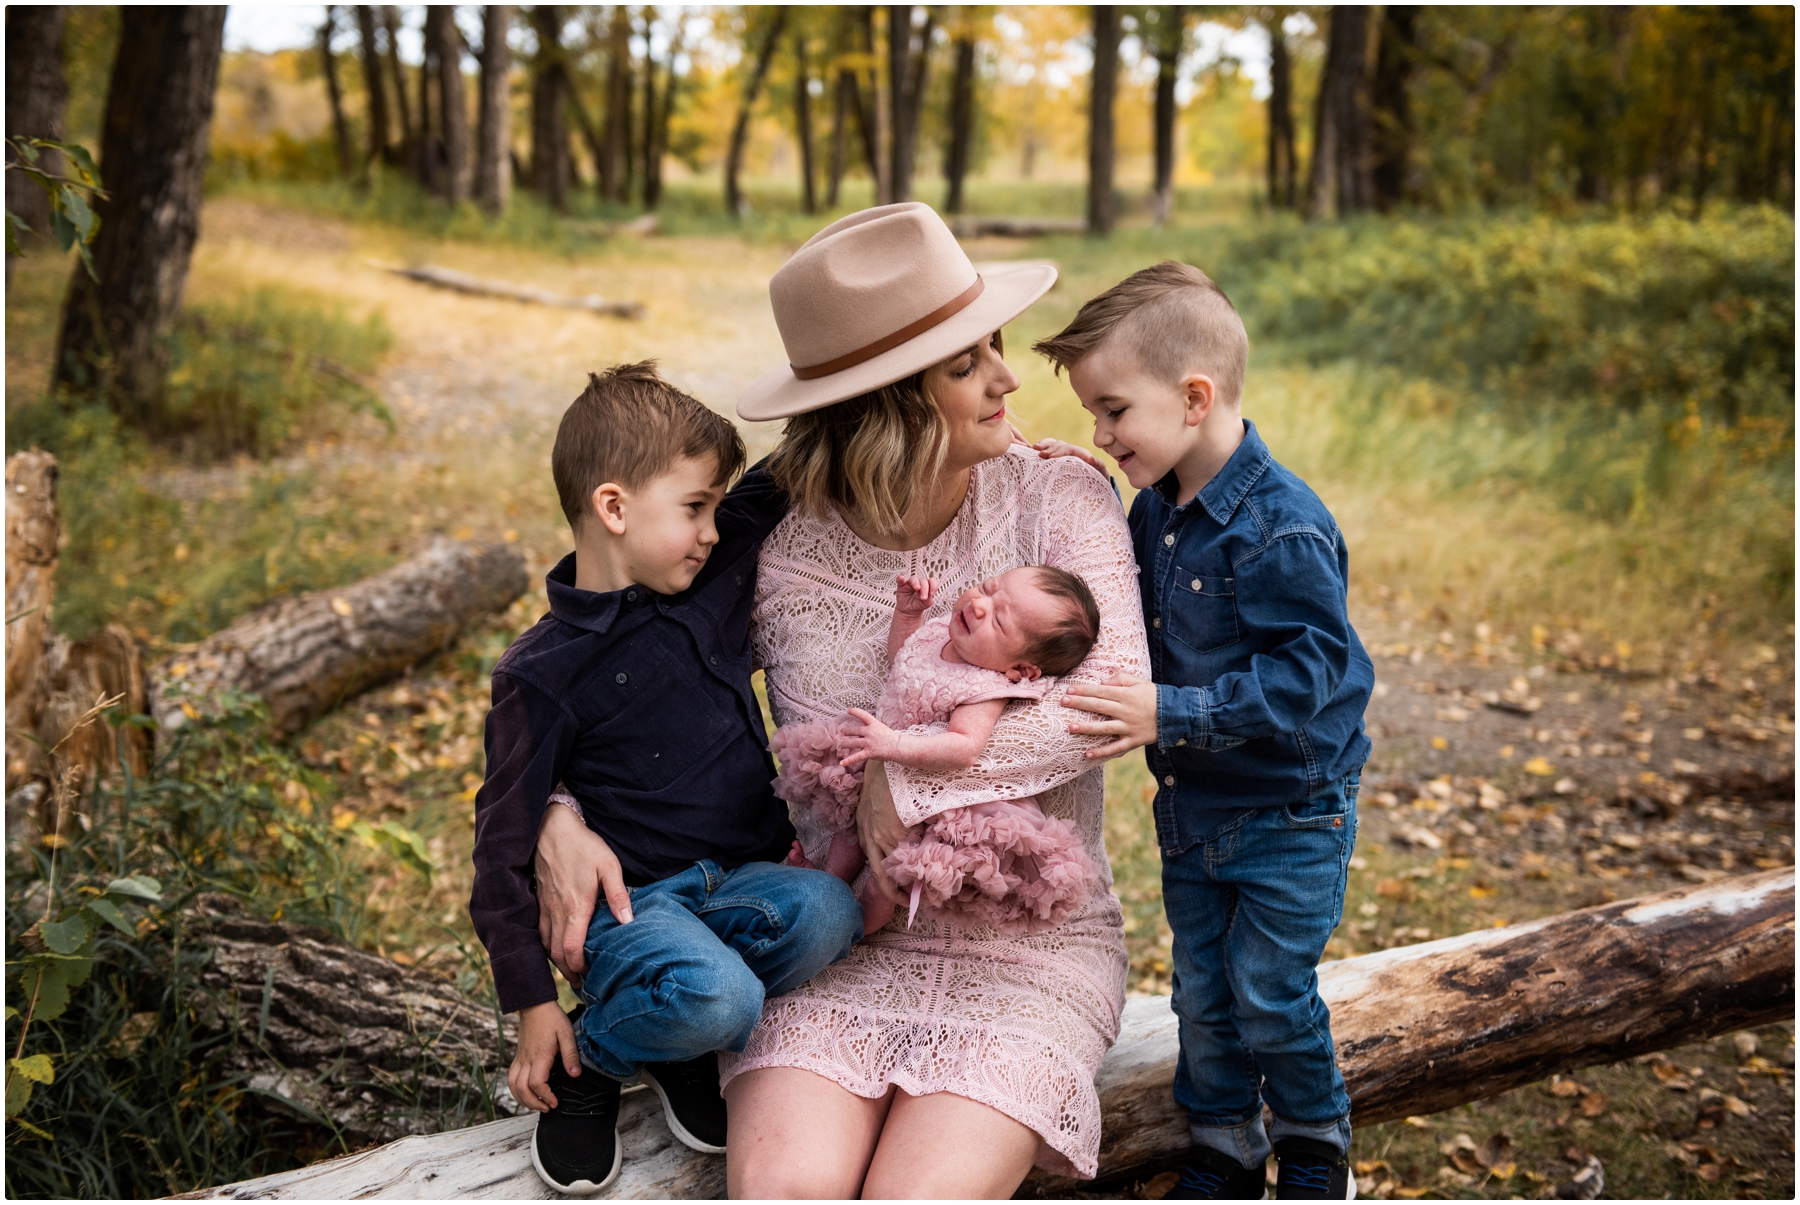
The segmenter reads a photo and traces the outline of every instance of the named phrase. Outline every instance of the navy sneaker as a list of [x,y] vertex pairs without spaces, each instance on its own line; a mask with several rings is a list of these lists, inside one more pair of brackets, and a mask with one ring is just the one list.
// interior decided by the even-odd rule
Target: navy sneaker
[[589,1067],[578,1077],[569,1075],[558,1058],[553,1064],[547,1083],[559,1102],[557,1108],[539,1114],[531,1145],[532,1164],[545,1184],[566,1195],[593,1196],[613,1184],[622,1166],[622,1145],[617,1130],[622,1084]]
[[1163,1199],[1168,1200],[1262,1200],[1267,1198],[1265,1167],[1245,1168],[1236,1160],[1211,1148],[1196,1146],[1190,1150],[1179,1180]]
[[726,1106],[719,1089],[719,1072],[716,1053],[710,1052],[696,1058],[680,1062],[650,1062],[641,1067],[641,1077],[656,1093],[661,1100],[669,1130],[684,1145],[700,1153],[719,1154],[726,1151],[727,1123]]
[[1354,1200],[1356,1196],[1356,1183],[1346,1158],[1330,1145],[1306,1138],[1293,1137],[1274,1142],[1274,1153],[1278,1163],[1276,1199]]

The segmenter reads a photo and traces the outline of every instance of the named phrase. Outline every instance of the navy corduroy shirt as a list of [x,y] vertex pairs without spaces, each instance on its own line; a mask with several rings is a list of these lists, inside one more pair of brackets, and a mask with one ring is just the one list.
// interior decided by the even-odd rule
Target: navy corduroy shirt
[[555,984],[538,932],[532,861],[544,807],[559,780],[578,799],[589,827],[605,839],[619,859],[628,885],[639,886],[674,875],[704,858],[729,868],[757,860],[783,860],[795,836],[784,805],[772,792],[773,768],[759,705],[751,687],[750,622],[760,544],[786,514],[787,500],[759,464],[727,495],[716,516],[720,540],[688,591],[665,597],[639,586],[603,594],[576,588],[574,553],[564,558],[547,576],[550,612],[512,644],[495,668],[485,734],[487,773],[476,799],[475,876],[469,912],[488,951],[501,1007],[508,1012],[557,998]]

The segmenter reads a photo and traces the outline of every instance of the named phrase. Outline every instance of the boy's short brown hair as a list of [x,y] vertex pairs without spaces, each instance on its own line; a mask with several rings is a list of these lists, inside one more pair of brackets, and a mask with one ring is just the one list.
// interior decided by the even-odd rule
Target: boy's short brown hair
[[1035,344],[1033,349],[1050,360],[1058,372],[1070,368],[1116,334],[1148,373],[1172,385],[1194,370],[1213,377],[1221,401],[1239,403],[1247,368],[1248,340],[1240,315],[1222,289],[1200,269],[1171,259],[1135,273],[1086,303],[1064,330]]
[[1039,634],[1027,650],[1027,657],[1045,676],[1060,676],[1071,672],[1084,661],[1098,638],[1100,619],[1097,603],[1090,589],[1082,578],[1066,570],[1049,566],[1038,566],[1036,570],[1038,587],[1047,594],[1066,603],[1064,614],[1050,630]]
[[726,484],[744,467],[747,451],[733,423],[659,377],[654,359],[636,363],[616,365],[598,374],[590,373],[588,386],[563,415],[552,451],[553,476],[565,516],[576,533],[592,508],[593,492],[608,481],[630,490],[668,471],[678,458],[714,457],[719,467],[713,484]]

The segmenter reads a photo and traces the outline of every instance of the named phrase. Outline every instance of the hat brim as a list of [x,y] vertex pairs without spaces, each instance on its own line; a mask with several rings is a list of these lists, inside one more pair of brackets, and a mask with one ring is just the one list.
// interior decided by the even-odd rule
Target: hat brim
[[744,390],[737,402],[737,415],[746,421],[761,422],[787,418],[852,398],[903,379],[952,356],[1004,326],[1049,291],[1057,277],[1056,265],[1039,262],[983,265],[984,290],[976,300],[944,322],[898,346],[842,371],[812,380],[797,379],[788,363],[768,372]]

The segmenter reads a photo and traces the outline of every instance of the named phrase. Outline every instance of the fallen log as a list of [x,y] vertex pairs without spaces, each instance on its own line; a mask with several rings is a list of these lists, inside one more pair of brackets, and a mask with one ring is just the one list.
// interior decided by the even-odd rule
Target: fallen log
[[152,714],[165,732],[179,728],[188,716],[183,704],[228,690],[257,694],[267,703],[275,731],[290,735],[351,696],[396,675],[410,665],[449,646],[470,622],[510,605],[529,585],[523,557],[516,548],[503,544],[479,546],[439,537],[411,558],[379,574],[340,588],[279,600],[245,616],[188,651],[167,658],[152,671]]
[[1016,216],[1010,217],[964,215],[951,218],[953,232],[958,239],[985,237],[1005,237],[1028,238],[1062,234],[1084,234],[1087,227],[1084,219],[1072,218]]
[[643,304],[636,301],[611,301],[595,295],[573,297],[530,286],[488,279],[450,269],[427,265],[408,267],[369,261],[373,266],[424,284],[474,296],[493,297],[560,308],[581,309],[604,315],[632,319],[642,319],[647,314]]
[[[1326,964],[1319,971],[1358,1125],[1440,1110],[1566,1071],[1666,1048],[1740,1028],[1792,1017],[1794,1005],[1794,871],[1787,868]],[[414,1137],[343,1159],[193,1194],[195,1198],[264,1199],[386,1197],[549,1198],[531,1168],[528,1149],[533,1117],[516,1117],[450,1133]],[[1166,996],[1128,1000],[1120,1037],[1097,1076],[1105,1122],[1100,1177],[1116,1178],[1168,1161],[1188,1145],[1185,1121],[1170,1095],[1177,1049],[1177,1023]],[[669,1139],[652,1096],[628,1096],[621,1123],[627,1163],[607,1196],[622,1199],[717,1196],[723,1189],[723,1160],[692,1153]],[[1026,1190],[1054,1196],[1074,1183],[1033,1173]]]

